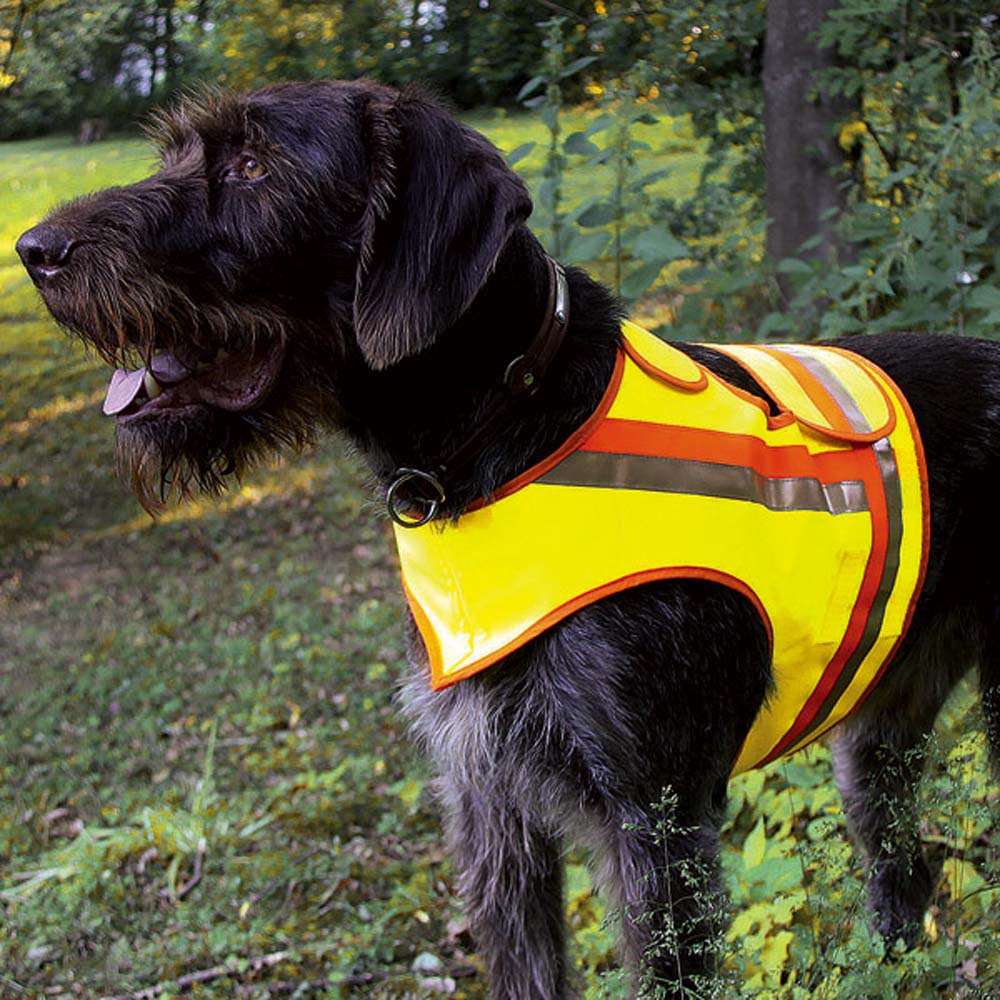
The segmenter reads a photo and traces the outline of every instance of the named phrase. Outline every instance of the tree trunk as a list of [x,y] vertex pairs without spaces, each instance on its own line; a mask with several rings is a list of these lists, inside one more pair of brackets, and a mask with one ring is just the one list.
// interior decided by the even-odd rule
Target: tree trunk
[[[816,84],[816,73],[835,65],[835,51],[817,47],[816,35],[824,19],[839,0],[768,0],[764,65],[766,206],[768,218],[767,250],[774,262],[790,257],[833,262],[844,259],[847,249],[836,228],[846,206],[851,158],[838,144],[837,125],[858,109],[854,99],[825,95]],[[791,292],[784,274],[777,277],[786,306]],[[819,234],[819,244],[803,251],[802,244]]]

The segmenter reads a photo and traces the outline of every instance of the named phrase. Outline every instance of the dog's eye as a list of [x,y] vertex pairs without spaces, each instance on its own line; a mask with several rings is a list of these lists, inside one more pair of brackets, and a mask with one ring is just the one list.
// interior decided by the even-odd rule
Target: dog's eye
[[242,154],[227,171],[227,178],[236,180],[255,181],[262,179],[267,175],[267,167],[257,158],[250,154]]

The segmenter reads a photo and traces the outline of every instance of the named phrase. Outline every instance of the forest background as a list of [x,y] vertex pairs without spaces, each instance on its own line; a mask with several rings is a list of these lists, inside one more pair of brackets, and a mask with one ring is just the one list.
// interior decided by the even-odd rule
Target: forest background
[[[56,201],[148,173],[153,154],[134,130],[148,109],[199,85],[249,88],[284,79],[370,76],[390,83],[429,83],[502,148],[533,190],[537,233],[560,258],[583,264],[613,285],[643,321],[668,336],[704,340],[826,337],[845,333],[913,329],[992,337],[1000,326],[1000,22],[993,2],[946,3],[891,0],[648,3],[607,0],[461,0],[346,3],[321,0],[0,0],[0,884],[0,996],[201,996],[482,997],[484,988],[441,846],[425,768],[407,746],[390,699],[402,665],[399,600],[387,531],[365,498],[362,473],[334,441],[253,477],[220,504],[195,504],[150,523],[110,475],[111,432],[98,413],[104,376],[46,317],[11,248],[17,235]],[[978,718],[964,689],[945,717],[923,791],[922,834],[942,872],[921,948],[901,955],[871,931],[863,913],[863,870],[849,849],[824,747],[735,781],[726,838],[726,868],[735,903],[723,997],[1000,997],[1000,791],[988,779]],[[601,902],[590,890],[584,856],[571,855],[567,900],[577,974],[592,998],[625,996]]]

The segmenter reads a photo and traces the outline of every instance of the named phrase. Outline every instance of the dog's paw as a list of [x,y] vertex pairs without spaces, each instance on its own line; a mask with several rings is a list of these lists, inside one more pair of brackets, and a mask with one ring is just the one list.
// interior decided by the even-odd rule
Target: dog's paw
[[890,953],[901,941],[905,951],[914,948],[920,940],[923,931],[924,917],[929,904],[935,880],[931,870],[922,856],[907,862],[884,862],[875,867],[869,876],[868,891],[868,907],[872,914],[874,927],[883,938]]

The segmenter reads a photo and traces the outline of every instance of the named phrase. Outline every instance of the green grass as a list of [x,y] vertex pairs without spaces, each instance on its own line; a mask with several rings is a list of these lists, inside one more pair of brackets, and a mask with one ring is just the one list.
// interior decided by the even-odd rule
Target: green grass
[[[486,988],[462,919],[426,785],[428,775],[402,735],[391,697],[403,666],[400,599],[389,531],[363,489],[361,472],[335,440],[255,475],[223,501],[181,508],[154,524],[110,473],[113,428],[99,408],[107,371],[55,329],[12,255],[15,236],[57,200],[143,175],[151,159],[146,144],[129,138],[84,149],[55,139],[0,146],[0,461],[0,997],[111,997],[231,962],[249,996],[268,996],[268,985],[326,981],[300,995],[391,1000],[435,996],[430,973],[413,971],[417,956],[455,980],[456,998],[483,999]],[[996,997],[998,903],[980,881],[998,859],[989,815],[998,791],[981,780],[981,741],[972,740],[931,770],[925,832],[951,861],[933,913],[936,941],[913,957],[882,967],[861,913],[858,865],[842,843],[843,821],[822,749],[736,782],[725,861],[740,913],[733,967],[757,996],[858,997],[863,990],[849,978],[860,970],[883,981],[863,985],[866,995],[904,997],[973,996],[952,985],[956,968]],[[573,855],[566,901],[578,973],[592,997],[618,997],[608,931],[578,856]],[[527,118],[486,115],[473,121],[509,149],[541,134]],[[671,126],[653,155],[674,163],[677,183],[691,183],[698,156]],[[236,980],[219,978],[196,988],[198,998],[233,997]],[[570,197],[589,197],[600,178],[570,173]],[[285,953],[262,971],[247,971],[246,960]],[[527,161],[527,177],[537,183],[538,162]]]

